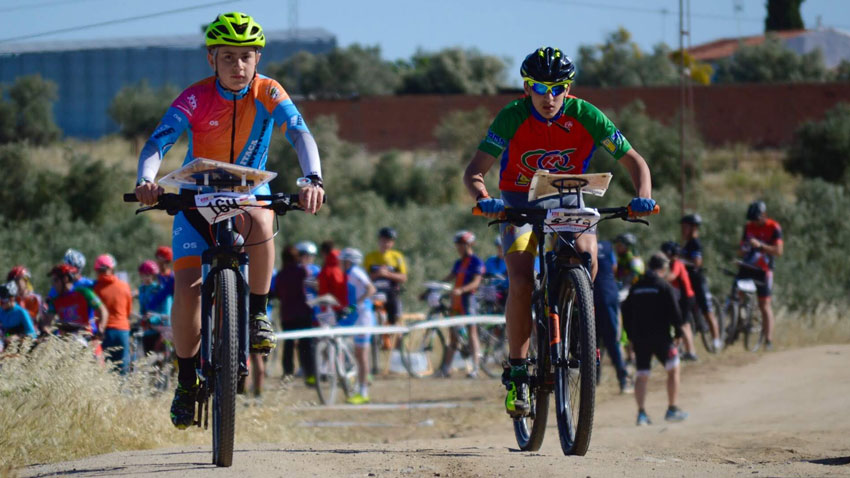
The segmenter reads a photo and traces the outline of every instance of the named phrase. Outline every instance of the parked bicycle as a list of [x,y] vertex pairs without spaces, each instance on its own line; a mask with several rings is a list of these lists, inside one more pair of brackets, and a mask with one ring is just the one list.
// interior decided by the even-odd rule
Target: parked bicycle
[[131,314],[131,318],[135,321],[131,324],[130,337],[130,373],[144,373],[149,374],[148,380],[154,390],[161,392],[170,389],[173,381],[176,377],[176,357],[172,343],[172,334],[169,317],[161,314],[149,314],[143,317],[136,314]]
[[[327,336],[325,337],[316,337],[314,345],[314,352],[316,371],[316,386],[319,398],[322,404],[331,405],[336,402],[337,390],[341,388],[346,398],[356,393],[357,367],[349,337],[335,336]],[[316,316],[320,328],[326,329],[336,326],[337,320],[336,314],[332,307],[338,305],[338,301],[330,294],[325,294],[307,302],[311,307],[318,306],[320,311]]]
[[[521,450],[537,451],[542,444],[547,425],[550,394],[554,391],[560,444],[564,455],[584,455],[589,447],[594,418],[596,373],[599,364],[590,274],[591,258],[589,254],[579,252],[576,247],[576,238],[585,233],[595,233],[596,224],[605,220],[616,219],[647,224],[644,220],[632,218],[627,207],[603,208],[596,209],[585,207],[582,194],[587,191],[601,196],[611,179],[610,173],[579,175],[560,175],[538,172],[533,179],[530,200],[542,199],[535,208],[507,208],[499,220],[491,221],[490,225],[508,223],[516,226],[531,225],[538,240],[538,255],[539,271],[532,298],[532,310],[536,347],[531,347],[528,358],[530,414],[513,419],[515,437]],[[510,370],[506,367],[502,382],[507,379]],[[476,207],[473,211],[477,216],[483,213]]]
[[[213,246],[202,253],[200,370],[199,371],[200,387],[197,397],[195,425],[208,429],[211,398],[213,419],[213,462],[218,466],[231,467],[235,435],[236,390],[243,388],[248,372],[249,340],[248,315],[248,254],[242,251],[244,239],[235,229],[233,218],[252,208],[266,208],[281,216],[291,210],[300,209],[297,194],[251,195],[250,189],[258,187],[274,177],[274,173],[199,158],[161,179],[159,184],[168,184],[166,178],[183,186],[205,188],[208,193],[183,189],[180,194],[167,193],[160,196],[156,205],[139,208],[136,213],[152,210],[163,210],[172,216],[181,211],[196,210],[209,222]],[[138,202],[135,193],[124,194],[124,202]]]
[[[723,273],[733,278],[731,289],[723,302],[718,308],[718,320],[726,324],[726,346],[734,344],[742,335],[744,348],[755,353],[766,341],[762,324],[762,317],[758,309],[757,286],[762,284],[758,280],[749,278],[739,278],[738,273],[730,269],[722,268]],[[740,261],[735,261],[740,268],[754,267]]]
[[[402,363],[412,377],[419,378],[437,373],[448,360],[447,355],[450,349],[447,334],[452,333],[456,334],[458,344],[455,357],[451,357],[451,365],[461,362],[468,366],[471,360],[472,348],[465,325],[450,327],[445,333],[443,328],[429,326],[430,322],[450,318],[452,285],[444,282],[431,281],[424,284],[426,290],[420,297],[427,302],[429,309],[424,320],[411,324],[411,330],[402,337],[400,346]],[[481,356],[479,366],[486,375],[492,378],[500,377],[502,370],[502,362],[507,359],[507,346],[504,324],[478,324],[479,339]]]

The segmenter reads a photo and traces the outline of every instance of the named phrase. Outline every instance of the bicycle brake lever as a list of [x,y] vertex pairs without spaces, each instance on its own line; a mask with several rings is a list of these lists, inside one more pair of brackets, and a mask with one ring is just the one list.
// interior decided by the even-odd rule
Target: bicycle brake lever
[[646,220],[642,219],[633,218],[631,219],[625,219],[626,221],[636,223],[641,223],[648,226],[651,224]]
[[137,215],[143,212],[150,211],[148,210],[156,209],[155,205],[153,206],[147,206],[139,208],[135,211],[135,215],[136,213]]

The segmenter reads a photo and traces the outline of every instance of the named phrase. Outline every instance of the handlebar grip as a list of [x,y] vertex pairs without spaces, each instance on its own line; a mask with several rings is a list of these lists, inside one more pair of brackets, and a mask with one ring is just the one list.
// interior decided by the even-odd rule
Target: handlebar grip
[[139,201],[135,193],[127,193],[123,195],[123,201],[126,202],[139,202]]
[[[479,206],[475,206],[472,210],[472,214],[475,216],[487,217],[485,213],[481,209]],[[506,218],[507,217],[505,211],[500,211],[502,212],[499,212],[498,218],[502,220]]]
[[[660,212],[660,205],[656,204],[653,209],[653,210],[648,213],[641,213],[640,216],[652,215],[659,214]],[[635,217],[639,217],[639,215],[632,211],[631,206],[628,206],[628,216],[631,218]]]

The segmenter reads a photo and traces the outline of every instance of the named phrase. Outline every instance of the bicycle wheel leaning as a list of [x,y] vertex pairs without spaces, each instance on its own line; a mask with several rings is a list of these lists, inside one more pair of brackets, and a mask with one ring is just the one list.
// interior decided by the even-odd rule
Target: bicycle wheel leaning
[[349,398],[355,394],[357,381],[357,364],[352,349],[343,338],[338,338],[334,340],[334,346],[336,365],[336,371],[340,386],[342,389],[346,398]]
[[434,373],[442,366],[447,350],[447,343],[443,332],[436,328],[412,329],[402,337],[400,350],[402,363],[412,378],[420,378]]
[[239,352],[237,318],[238,312],[236,272],[227,268],[218,272],[214,278],[215,286],[213,309],[213,342],[212,346],[214,375],[212,379],[214,384],[213,409],[213,463],[221,467],[231,467],[234,444],[236,396],[237,392]]
[[760,311],[756,312],[752,304],[748,304],[747,311],[743,324],[744,346],[748,351],[755,352],[759,350],[762,345],[766,340]]
[[[513,423],[516,441],[521,451],[536,451],[540,449],[544,438],[548,419],[549,403],[551,388],[547,388],[546,372],[549,368],[548,337],[546,326],[546,320],[542,311],[535,307],[535,327],[532,334],[531,341],[534,345],[529,347],[529,397],[530,411],[528,416],[514,418]],[[532,303],[537,305],[537,301],[533,298]]]
[[330,405],[335,403],[338,385],[337,362],[336,357],[337,353],[333,340],[326,338],[320,338],[315,343],[314,352],[316,372],[316,386],[318,395],[322,404]]
[[593,298],[589,280],[585,271],[578,268],[571,268],[561,274],[557,301],[559,317],[560,337],[557,356],[560,363],[556,365],[555,384],[556,414],[562,451],[566,455],[585,455],[589,446],[593,423],[595,404],[595,383],[597,365],[595,323],[593,308]]
[[503,363],[507,361],[509,357],[506,333],[506,329],[504,325],[479,325],[478,330],[481,354],[480,363],[480,368],[489,378],[499,378],[503,370]]

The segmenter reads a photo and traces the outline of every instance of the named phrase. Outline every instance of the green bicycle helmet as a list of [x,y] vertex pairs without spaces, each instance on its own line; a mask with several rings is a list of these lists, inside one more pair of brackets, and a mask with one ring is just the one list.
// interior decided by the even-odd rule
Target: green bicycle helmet
[[262,49],[265,45],[265,39],[262,28],[251,16],[238,12],[219,14],[216,19],[207,26],[205,33],[205,42],[207,47],[226,46],[253,46]]

